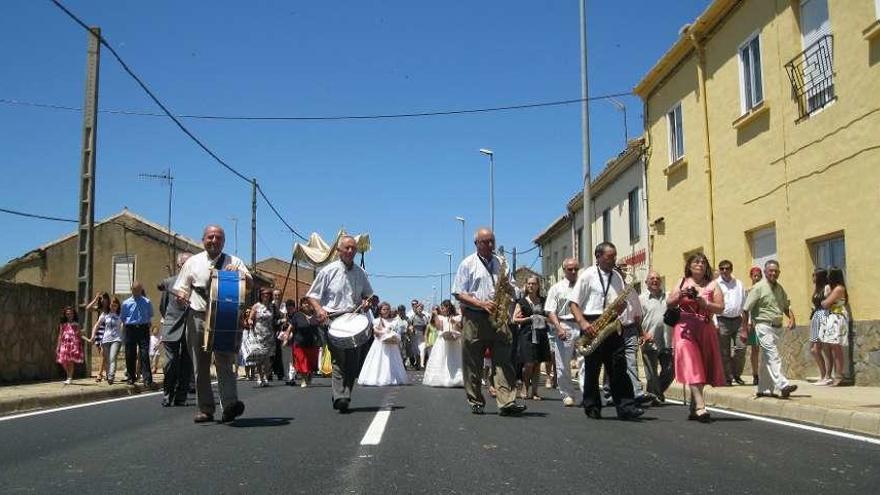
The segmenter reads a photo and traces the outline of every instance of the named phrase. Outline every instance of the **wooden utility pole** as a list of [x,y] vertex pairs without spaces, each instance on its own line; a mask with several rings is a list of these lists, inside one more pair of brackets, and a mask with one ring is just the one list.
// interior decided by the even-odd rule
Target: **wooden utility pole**
[[[251,235],[251,265],[250,269],[256,277],[256,247],[257,217],[257,182],[255,178],[252,178],[252,212]],[[259,289],[255,283],[253,289],[252,296],[252,301],[256,301],[259,300]]]
[[[88,35],[85,94],[83,109],[83,123],[79,197],[78,212],[78,241],[76,301],[81,328],[91,329],[91,316],[85,307],[93,296],[94,211],[95,178],[96,166],[97,118],[100,42],[100,29],[92,26]],[[92,346],[86,346],[86,374],[91,374],[91,354]]]

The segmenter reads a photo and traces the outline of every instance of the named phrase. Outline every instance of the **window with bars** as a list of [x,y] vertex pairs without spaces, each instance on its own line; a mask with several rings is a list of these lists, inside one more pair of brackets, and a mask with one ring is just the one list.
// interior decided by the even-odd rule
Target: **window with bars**
[[629,192],[628,197],[629,236],[630,242],[632,244],[636,243],[640,237],[639,212],[640,212],[639,203],[639,188],[635,188]]
[[763,102],[762,71],[760,49],[760,39],[758,34],[755,34],[742,45],[739,50],[740,83],[741,99],[741,109],[743,114],[748,112]]

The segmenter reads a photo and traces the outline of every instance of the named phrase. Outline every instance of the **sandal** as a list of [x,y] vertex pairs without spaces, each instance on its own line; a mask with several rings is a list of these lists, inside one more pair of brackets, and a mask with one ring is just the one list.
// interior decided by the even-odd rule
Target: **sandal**
[[540,401],[544,399],[538,395],[533,395],[531,398],[531,400]]
[[[696,411],[695,417],[696,421],[703,423],[710,423],[712,420],[709,412],[704,408]],[[702,414],[699,413],[699,411],[702,411]]]

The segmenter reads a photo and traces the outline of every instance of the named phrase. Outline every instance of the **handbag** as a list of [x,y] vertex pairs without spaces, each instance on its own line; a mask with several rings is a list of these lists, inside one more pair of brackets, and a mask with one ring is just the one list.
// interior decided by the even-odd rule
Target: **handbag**
[[[680,319],[681,315],[681,310],[679,305],[672,307],[668,307],[664,313],[663,318],[663,323],[671,327],[676,325]],[[683,277],[678,289],[681,290],[682,287],[685,280]]]

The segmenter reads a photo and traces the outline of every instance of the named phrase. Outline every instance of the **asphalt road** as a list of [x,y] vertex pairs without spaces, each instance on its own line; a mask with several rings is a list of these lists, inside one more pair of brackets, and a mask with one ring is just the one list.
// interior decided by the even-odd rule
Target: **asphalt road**
[[[341,415],[330,408],[329,379],[318,379],[311,389],[287,387],[275,381],[270,388],[254,389],[250,382],[239,382],[240,395],[248,407],[243,417],[231,424],[193,425],[194,406],[162,409],[156,395],[0,422],[0,490],[4,493],[55,493],[83,489],[93,493],[419,493],[817,493],[829,490],[845,493],[870,493],[880,483],[880,446],[722,414],[710,425],[686,420],[686,408],[673,405],[650,409],[641,422],[621,422],[606,408],[604,420],[587,419],[580,408],[563,408],[554,391],[543,390],[544,402],[528,401],[529,409],[523,417],[499,417],[491,401],[484,416],[471,415],[462,389],[434,389],[421,386],[355,389],[351,414]],[[390,417],[379,445],[361,445],[361,441],[379,409],[390,406]]]

